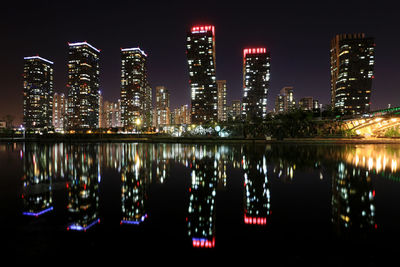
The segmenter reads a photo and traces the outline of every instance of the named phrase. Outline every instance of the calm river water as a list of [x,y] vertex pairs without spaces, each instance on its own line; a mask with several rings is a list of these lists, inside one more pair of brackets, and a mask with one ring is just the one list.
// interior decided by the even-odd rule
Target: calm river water
[[[400,145],[227,145],[124,143],[8,143],[0,146],[0,193],[1,221],[4,239],[3,260],[9,257],[18,263],[45,262],[53,259],[71,261],[109,258],[131,263],[141,259],[149,262],[162,259],[168,262],[187,261],[185,256],[193,256],[200,260],[207,260],[209,256],[225,259],[238,259],[246,262],[278,263],[271,266],[307,264],[322,266],[365,265],[385,266],[384,262],[395,259],[400,235]],[[165,252],[166,258],[157,258]]]

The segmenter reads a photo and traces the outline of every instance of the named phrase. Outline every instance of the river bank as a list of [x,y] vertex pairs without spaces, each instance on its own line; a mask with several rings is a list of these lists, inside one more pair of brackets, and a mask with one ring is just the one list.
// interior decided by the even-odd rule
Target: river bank
[[140,134],[142,135],[73,135],[51,136],[32,136],[24,138],[22,137],[6,137],[0,138],[0,142],[52,142],[80,143],[83,142],[94,142],[98,143],[107,142],[137,142],[160,143],[255,143],[278,144],[400,144],[400,138],[353,138],[331,137],[294,138],[286,138],[279,140],[275,138],[268,139],[264,138],[243,138],[241,137],[225,138],[209,136],[205,137],[176,137]]

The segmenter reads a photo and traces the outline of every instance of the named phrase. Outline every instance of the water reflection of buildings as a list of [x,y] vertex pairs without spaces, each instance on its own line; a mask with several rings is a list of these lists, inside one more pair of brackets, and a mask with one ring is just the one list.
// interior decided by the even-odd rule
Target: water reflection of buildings
[[217,182],[217,171],[218,163],[214,156],[214,152],[205,146],[199,146],[196,150],[193,145],[194,153],[190,164],[191,166],[191,186],[189,189],[190,194],[189,201],[188,215],[187,219],[188,223],[188,234],[191,238],[193,247],[198,247],[211,248],[215,246],[215,229],[216,207],[215,203]]
[[246,153],[243,156],[244,184],[245,194],[244,220],[245,224],[262,225],[267,225],[267,218],[271,215],[270,207],[270,193],[267,172],[267,164],[265,155],[254,153]]
[[46,146],[36,146],[28,145],[23,148],[21,155],[23,158],[23,166],[24,174],[22,178],[23,182],[22,201],[23,199],[23,215],[33,216],[37,217],[52,210],[53,210],[52,183],[52,165],[47,162],[50,156],[50,149]]
[[86,145],[73,145],[67,146],[65,150],[67,162],[67,175],[68,179],[67,188],[68,202],[67,206],[69,218],[69,223],[67,230],[85,231],[101,221],[98,217],[99,199],[99,194],[98,189],[101,178],[100,173],[100,164],[99,159],[97,156],[99,152],[98,146],[94,144],[88,144]]
[[[102,167],[117,169],[120,173],[126,164],[127,150],[133,148],[138,154],[143,167],[145,163],[149,171],[148,175],[149,183],[155,179],[155,182],[163,184],[168,179],[172,162],[183,165],[189,168],[191,159],[200,155],[192,145],[178,144],[154,144],[138,143],[123,144],[108,144],[100,147],[101,152],[99,155],[104,166]],[[218,162],[217,172],[218,182],[222,187],[226,187],[226,168],[227,162],[231,162],[238,167],[240,166],[239,160],[234,160],[231,148],[227,146],[207,146],[208,153],[215,157]]]
[[375,195],[371,175],[377,174],[400,181],[397,164],[400,160],[400,150],[393,146],[371,146],[367,145],[314,147],[293,147],[274,149],[263,146],[241,145],[241,146],[174,144],[124,143],[90,144],[44,144],[26,143],[20,151],[24,171],[22,197],[23,215],[38,216],[56,210],[53,195],[59,188],[63,189],[67,197],[68,229],[84,231],[99,223],[99,188],[102,170],[109,169],[118,171],[121,179],[121,206],[115,208],[122,212],[116,223],[127,224],[139,224],[152,218],[148,197],[149,188],[152,183],[165,184],[170,178],[170,173],[176,165],[185,166],[191,170],[187,219],[187,232],[193,247],[213,248],[216,242],[216,195],[218,190],[225,190],[227,183],[227,168],[243,169],[244,185],[244,202],[242,222],[253,225],[265,225],[270,221],[271,211],[270,185],[273,174],[279,174],[281,181],[293,181],[299,171],[322,170],[334,165],[332,181],[332,221],[336,231],[340,236],[363,235],[374,232],[376,227]]
[[135,224],[137,225],[144,221],[148,216],[146,211],[147,201],[147,185],[151,176],[151,166],[149,166],[150,161],[146,149],[138,150],[138,146],[131,144],[123,144],[124,148],[123,162],[121,171],[122,189],[121,197],[122,207],[122,216],[121,224]]
[[350,166],[342,162],[340,162],[334,171],[332,179],[332,221],[337,234],[340,236],[346,236],[350,235],[354,236],[367,234],[377,228],[377,225],[375,221],[375,191],[372,185],[371,179],[369,171],[358,167]]
[[167,157],[172,153],[171,150],[171,146],[170,146],[166,144],[159,144],[153,148],[154,153],[155,169],[156,167],[155,173],[155,177],[157,182],[162,184],[169,176],[170,168],[171,164],[170,159],[173,157]]
[[389,146],[385,145],[380,146],[372,145],[356,145],[355,147],[351,147],[347,148],[341,156],[347,164],[366,169],[369,171],[373,171],[378,174],[382,174],[382,175],[395,180],[400,181],[400,175],[398,165],[400,162],[400,147],[396,147],[392,145]]

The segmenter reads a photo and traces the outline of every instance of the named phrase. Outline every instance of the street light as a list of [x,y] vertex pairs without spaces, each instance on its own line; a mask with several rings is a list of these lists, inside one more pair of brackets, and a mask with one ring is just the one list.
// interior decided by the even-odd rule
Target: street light
[[23,139],[25,139],[25,127],[22,125],[20,125],[20,130],[22,131],[23,135]]
[[135,124],[136,122],[136,132],[138,132],[138,130],[141,124],[142,123],[140,118],[137,118]]

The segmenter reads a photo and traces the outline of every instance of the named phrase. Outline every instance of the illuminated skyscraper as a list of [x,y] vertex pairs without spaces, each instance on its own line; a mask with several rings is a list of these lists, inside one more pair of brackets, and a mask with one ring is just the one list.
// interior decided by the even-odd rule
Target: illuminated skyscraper
[[314,97],[304,97],[300,99],[298,103],[298,108],[302,110],[311,111],[319,110],[319,102],[318,100],[313,98]]
[[87,128],[99,128],[99,58],[100,50],[99,50],[86,42],[79,42],[77,43],[69,43],[68,68],[68,83],[67,85],[69,90],[68,95],[68,128],[72,129]]
[[370,111],[370,99],[372,83],[374,76],[374,54],[375,47],[374,38],[366,38],[364,33],[358,33],[356,34],[343,34],[337,35],[331,40],[330,59],[331,83],[331,100],[332,108],[336,108],[340,113],[352,115],[364,113]]
[[24,71],[23,78],[24,76],[23,84],[24,88],[23,95],[23,122],[26,129],[41,130],[52,128],[53,83],[53,62],[38,56],[24,57]]
[[217,80],[218,98],[218,121],[222,122],[226,122],[227,120],[227,108],[226,97],[227,95],[226,80]]
[[243,119],[247,120],[264,119],[267,114],[267,96],[269,87],[270,73],[270,55],[265,48],[251,48],[243,50],[243,90],[242,113]]
[[152,101],[153,97],[152,90],[151,86],[147,83],[144,94],[144,100],[142,104],[143,120],[143,127],[145,127],[147,128],[152,126],[153,114],[153,108]]
[[284,87],[280,90],[280,94],[277,96],[275,104],[275,112],[287,112],[292,110],[296,108],[296,103],[294,99],[294,96],[293,87]]
[[185,105],[180,106],[182,107],[175,108],[173,112],[172,111],[173,122],[171,123],[176,124],[190,124],[190,113],[188,105],[187,104]]
[[284,97],[280,94],[279,93],[276,97],[275,102],[275,111],[276,113],[280,113],[284,112]]
[[191,122],[197,124],[215,122],[218,120],[218,99],[216,78],[215,37],[215,30],[214,26],[193,26],[187,36],[187,55],[189,70],[189,82],[191,90]]
[[170,123],[170,106],[169,97],[170,95],[167,88],[163,86],[157,86],[156,89],[156,124],[155,122],[156,127],[160,127],[171,124]]
[[64,94],[60,93],[54,93],[53,100],[53,114],[52,116],[54,129],[57,131],[61,131],[64,130],[65,126],[66,121],[67,122],[66,118],[67,112],[67,100]]
[[234,121],[236,121],[240,120],[241,116],[241,101],[239,100],[234,100],[233,99],[232,104],[229,108],[228,114],[229,120]]
[[148,91],[147,72],[146,62],[147,58],[147,54],[139,48],[126,48],[121,50],[121,58],[122,62],[121,71],[121,113],[122,125],[128,129],[131,130],[137,126],[145,121],[145,96]]
[[120,118],[120,100],[116,101],[118,102],[114,102],[104,101],[103,107],[103,111],[101,115],[101,121],[102,128],[114,128],[121,127]]
[[100,90],[99,92],[98,104],[99,106],[99,117],[98,128],[105,128],[103,116],[104,114],[104,101],[103,96]]

